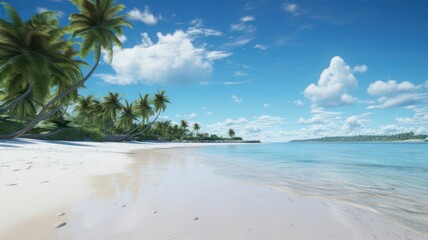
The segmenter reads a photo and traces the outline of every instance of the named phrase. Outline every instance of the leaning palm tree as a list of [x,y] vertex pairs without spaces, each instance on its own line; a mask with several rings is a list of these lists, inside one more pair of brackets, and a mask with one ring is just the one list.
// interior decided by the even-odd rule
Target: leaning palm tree
[[169,97],[164,94],[167,92],[163,91],[159,91],[158,89],[158,91],[154,96],[153,100],[152,100],[154,107],[154,111],[157,112],[157,115],[153,121],[148,124],[145,128],[140,131],[137,132],[129,135],[129,137],[125,140],[128,140],[143,133],[148,129],[150,128],[152,124],[156,122],[159,117],[161,113],[165,111],[167,107],[167,104],[170,103]]
[[22,129],[14,133],[3,137],[12,138],[18,137],[29,131],[39,122],[45,118],[51,106],[56,104],[60,100],[64,98],[84,84],[90,77],[98,66],[101,55],[101,50],[104,49],[107,53],[107,57],[110,63],[113,55],[113,48],[115,45],[121,47],[121,43],[117,36],[122,34],[122,27],[126,26],[133,27],[126,19],[126,15],[116,15],[126,7],[122,4],[114,5],[114,0],[71,0],[74,5],[80,10],[80,13],[70,15],[70,21],[71,37],[83,38],[79,53],[83,58],[89,55],[93,51],[95,59],[94,65],[87,75],[64,91],[59,94],[46,103],[38,114]]
[[139,100],[137,100],[134,106],[136,111],[138,115],[141,119],[140,123],[133,129],[126,134],[129,136],[136,131],[144,124],[148,122],[150,117],[154,114],[154,111],[152,105],[152,101],[149,94],[145,94],[143,98],[140,93],[139,96]]
[[[0,113],[5,113],[23,101],[30,93],[42,103],[50,94],[50,89],[55,85],[57,89],[61,89],[59,84],[72,81],[81,74],[79,65],[72,61],[69,55],[71,47],[72,43],[63,39],[67,29],[58,27],[58,19],[54,12],[45,12],[37,14],[27,21],[23,21],[15,9],[6,3],[2,3],[5,8],[10,21],[4,20],[0,20],[0,66],[1,82],[7,93],[3,103],[0,103]],[[61,81],[55,81],[57,76],[62,76]]]
[[228,135],[230,138],[234,138],[235,136],[235,131],[233,129],[229,129],[228,131]]
[[200,128],[200,124],[196,122],[193,124],[193,130],[194,130],[196,135],[198,135]]
[[127,100],[125,100],[125,104],[122,109],[121,114],[119,118],[118,128],[126,132],[130,131],[134,126],[134,121],[137,120],[138,116],[138,115],[135,111],[135,109],[132,103],[130,105]]

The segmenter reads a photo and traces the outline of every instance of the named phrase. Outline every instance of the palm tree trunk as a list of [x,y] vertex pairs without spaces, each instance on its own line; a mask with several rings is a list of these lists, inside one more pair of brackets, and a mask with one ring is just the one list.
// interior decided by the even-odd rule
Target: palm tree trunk
[[134,137],[139,135],[143,133],[150,128],[152,124],[154,124],[159,117],[161,113],[161,111],[159,111],[158,114],[154,120],[142,130],[136,133],[132,134],[127,134],[128,136],[125,140],[127,141]]
[[19,103],[26,97],[30,94],[33,88],[33,82],[30,82],[30,84],[24,93],[22,94],[11,102],[5,107],[1,109],[0,110],[0,114],[2,114],[6,112],[12,108],[17,104]]
[[[41,120],[43,120],[49,117],[54,114],[61,109],[61,105],[59,105],[52,110],[41,117]],[[9,139],[16,138],[16,134],[17,132],[14,133],[5,135],[0,135],[0,139]],[[25,135],[23,134],[21,135],[19,136],[21,136]]]
[[[69,88],[58,95],[52,99],[45,105],[43,107],[41,111],[22,129],[14,133],[6,135],[0,135],[0,139],[7,139],[16,138],[21,136],[29,131],[38,123],[45,118],[46,118],[46,110],[47,112],[50,106],[51,106],[59,100],[65,97],[69,94],[83,85],[90,77],[98,66],[100,59],[100,54],[98,54],[95,64],[88,74],[82,79],[73,85]],[[101,50],[101,47],[99,47],[98,52],[102,51]]]

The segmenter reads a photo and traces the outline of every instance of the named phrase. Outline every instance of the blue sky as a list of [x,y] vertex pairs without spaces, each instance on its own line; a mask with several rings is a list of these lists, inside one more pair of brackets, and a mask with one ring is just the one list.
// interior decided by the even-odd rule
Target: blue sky
[[[118,2],[126,5],[125,13],[132,15],[133,29],[126,29],[122,38],[124,49],[116,49],[112,65],[104,61],[81,93],[101,96],[110,91],[122,93],[125,99],[134,100],[140,93],[153,93],[158,89],[166,90],[172,102],[163,117],[175,122],[183,119],[201,123],[203,130],[222,135],[231,127],[243,138],[270,141],[281,141],[299,138],[363,134],[389,134],[407,131],[428,134],[428,13],[428,1],[372,1],[368,0],[354,1],[271,1],[267,0],[249,1],[162,1],[137,1],[123,0]],[[26,18],[37,12],[48,10],[57,11],[63,25],[68,24],[68,15],[77,9],[67,0],[14,0],[9,2]],[[0,16],[4,18],[4,10]]]

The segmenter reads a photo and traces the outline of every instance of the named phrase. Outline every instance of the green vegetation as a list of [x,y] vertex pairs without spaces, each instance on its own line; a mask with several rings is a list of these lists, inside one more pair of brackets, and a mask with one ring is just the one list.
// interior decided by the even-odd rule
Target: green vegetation
[[[165,91],[159,91],[153,95],[146,94],[133,102],[126,101],[120,93],[109,93],[102,98],[98,99],[91,95],[81,96],[78,91],[97,69],[101,58],[102,52],[106,52],[107,60],[111,63],[113,56],[113,46],[122,47],[118,37],[122,35],[123,27],[133,27],[126,19],[127,15],[118,15],[126,7],[121,4],[115,4],[114,0],[71,0],[79,12],[69,15],[69,26],[59,26],[58,15],[51,11],[39,13],[24,21],[13,7],[6,3],[2,3],[6,11],[7,19],[0,19],[0,139],[8,139],[20,137],[60,140],[126,141],[131,139],[172,141],[195,140],[225,140],[223,138],[205,133],[200,134],[200,123],[193,123],[193,131],[189,130],[189,123],[183,119],[179,126],[168,121],[156,122],[166,109],[170,101]],[[86,62],[88,56],[94,56],[94,63],[91,68]],[[90,67],[89,72],[84,76],[81,67]],[[229,133],[231,139],[240,140],[233,135]]]
[[391,135],[369,135],[347,136],[327,137],[312,139],[298,140],[294,140],[291,142],[364,142],[377,141],[381,142],[392,141],[415,140],[426,140],[428,137],[428,135],[422,134],[416,134],[412,132],[408,132],[410,133],[403,133]]

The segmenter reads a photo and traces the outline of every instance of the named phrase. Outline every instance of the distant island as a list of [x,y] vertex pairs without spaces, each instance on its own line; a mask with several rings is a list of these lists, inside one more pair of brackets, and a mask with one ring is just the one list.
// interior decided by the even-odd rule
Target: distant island
[[368,135],[346,136],[337,136],[317,138],[309,139],[297,140],[293,140],[290,142],[376,142],[399,141],[409,141],[413,140],[422,141],[428,141],[428,135],[424,134],[416,134],[413,132],[409,132],[407,133],[403,133],[391,135]]

